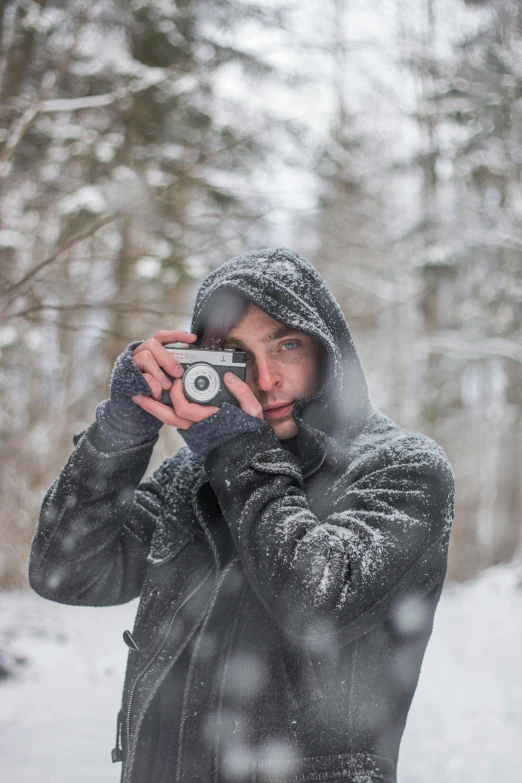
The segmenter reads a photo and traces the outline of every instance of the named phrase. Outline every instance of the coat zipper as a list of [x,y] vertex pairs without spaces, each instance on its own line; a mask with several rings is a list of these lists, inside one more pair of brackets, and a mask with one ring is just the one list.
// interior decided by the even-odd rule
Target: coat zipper
[[116,745],[111,752],[112,763],[123,761],[123,754],[122,749],[120,745],[120,735],[122,723],[123,710],[121,708],[117,717],[117,724]]
[[202,586],[206,581],[214,568],[210,568],[200,582],[182,602],[178,607],[171,618],[169,625],[162,642],[155,652],[136,677],[131,687],[126,717],[126,724],[125,728],[126,732],[128,763],[126,767],[124,779],[130,780],[131,759],[133,760],[135,749],[135,742],[131,748],[130,737],[130,716],[133,698],[135,690],[139,681],[143,675],[150,667],[164,646],[169,636],[175,619],[179,611],[184,605]]
[[[153,662],[163,647],[170,633],[175,618],[178,612],[182,607],[202,586],[214,568],[212,566],[207,572],[204,578],[178,608],[171,619],[170,623],[162,643],[153,656],[136,677],[132,685],[130,693],[126,719],[127,753],[127,762],[124,779],[130,780],[130,773],[135,752],[135,741],[131,749],[130,740],[130,717],[132,701],[137,684],[141,677]],[[208,479],[204,479],[197,484],[192,493],[192,502],[196,516],[201,524],[201,533],[204,538],[208,538],[205,531],[204,521],[202,520],[197,503],[197,494],[202,486],[206,483],[209,483]],[[219,556],[213,540],[208,542],[211,547],[215,561],[216,569],[216,581],[218,584],[219,578]],[[208,603],[202,616],[205,617],[208,607]]]
[[[131,762],[133,758],[135,750],[135,742],[131,749],[130,740],[130,716],[132,701],[138,682],[153,662],[163,647],[170,633],[175,618],[178,612],[187,601],[200,589],[207,579],[213,569],[211,567],[203,579],[177,609],[172,618],[163,641],[152,657],[140,672],[134,680],[130,691],[126,719],[127,753],[128,758],[125,772],[124,779],[130,780]],[[116,746],[112,752],[112,758],[113,762],[122,760],[123,755],[119,743],[120,726],[123,722],[119,720],[123,710],[119,710],[118,719]],[[326,452],[323,452],[322,457],[318,465],[313,467],[305,474],[303,474],[303,478],[307,478],[318,470],[323,464],[326,458]],[[210,483],[208,479],[204,479],[197,484],[193,492],[192,497],[194,501],[199,491],[204,484]],[[200,537],[207,537],[202,527]],[[196,514],[199,520],[200,516],[196,508]],[[197,507],[197,502],[193,504]],[[208,542],[212,545],[214,542]]]
[[[212,610],[217,600],[219,589],[225,578],[227,573],[239,560],[239,555],[235,555],[230,561],[220,574],[214,587],[212,595],[207,604],[204,617],[198,633],[198,639],[195,648],[196,651],[212,612]],[[194,653],[193,653],[188,670],[186,679],[180,719],[178,746],[178,752],[175,781],[179,781],[181,766],[181,755],[183,736],[183,732],[186,715],[186,706],[189,688],[194,666]]]

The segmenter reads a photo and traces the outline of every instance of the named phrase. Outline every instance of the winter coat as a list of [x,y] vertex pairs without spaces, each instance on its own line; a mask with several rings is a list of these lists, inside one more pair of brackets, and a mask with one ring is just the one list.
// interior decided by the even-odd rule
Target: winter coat
[[349,328],[336,300],[312,265],[294,252],[281,248],[256,252],[228,262],[205,278],[197,295],[191,331],[199,335],[204,311],[215,291],[224,286],[240,291],[275,319],[318,339],[327,351],[329,371],[321,390],[295,404],[292,415],[299,426],[297,454],[285,449],[269,427],[236,436],[213,449],[204,460],[184,446],[143,482],[155,440],[114,454],[101,452],[92,444],[96,422],[75,438],[75,450],[45,497],[29,560],[30,585],[42,596],[67,604],[98,606],[121,604],[141,596],[133,630],[124,635],[130,648],[118,726],[122,743],[112,753],[123,760],[121,783],[148,782],[154,749],[150,730],[168,674],[184,654],[188,670],[181,698],[177,757],[171,780],[176,783],[271,783],[308,783],[333,780],[345,783],[395,782],[399,747],[446,573],[448,542],[454,511],[454,473],[444,452],[430,437],[401,428],[373,405]]

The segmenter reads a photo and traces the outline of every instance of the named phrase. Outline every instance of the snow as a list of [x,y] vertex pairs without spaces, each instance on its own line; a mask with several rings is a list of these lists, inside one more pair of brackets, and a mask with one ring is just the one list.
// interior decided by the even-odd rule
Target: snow
[[150,257],[143,257],[135,263],[135,276],[139,279],[151,279],[159,277],[161,270],[161,260]]
[[[111,763],[110,752],[115,743],[115,731],[127,654],[121,632],[132,627],[137,601],[119,607],[101,608],[69,607],[47,601],[28,590],[0,593],[0,647],[9,658],[26,657],[26,663],[19,666],[16,678],[0,681],[0,749],[4,781],[79,783],[119,780],[121,765]],[[443,591],[402,743],[398,777],[399,783],[455,783],[488,783],[492,778],[508,783],[519,781],[518,742],[522,728],[522,680],[518,663],[522,641],[522,582],[520,566],[495,566],[467,585],[448,584]]]
[[18,338],[18,332],[15,326],[11,324],[9,324],[0,328],[0,348],[8,346],[13,344]]
[[42,333],[38,328],[32,328],[27,331],[24,336],[24,342],[28,348],[32,351],[36,351],[40,349],[44,340]]
[[70,607],[52,603],[27,590],[0,593],[0,648],[7,648],[9,655],[27,658],[18,677],[0,682],[0,755],[3,760],[3,780],[12,783],[19,781],[45,782],[119,780],[121,765],[111,763],[110,752],[115,743],[117,715],[119,708],[127,650],[121,636],[123,630],[132,626],[132,620],[137,608],[137,602],[121,607],[103,609]]
[[22,248],[27,245],[25,244],[23,235],[19,232],[14,230],[6,229],[2,229],[0,232],[0,248],[5,249]]
[[83,186],[74,193],[61,200],[59,207],[60,213],[64,215],[69,215],[84,210],[93,214],[101,214],[106,210],[107,204],[100,190],[93,186]]
[[434,631],[426,652],[417,693],[410,712],[401,752],[402,783],[437,781],[485,783],[495,778],[505,783],[513,783],[520,779],[517,748],[522,728],[522,679],[520,675],[519,653],[522,640],[522,575],[520,566],[496,566],[485,571],[480,578],[469,583],[446,588],[442,595],[435,621]]

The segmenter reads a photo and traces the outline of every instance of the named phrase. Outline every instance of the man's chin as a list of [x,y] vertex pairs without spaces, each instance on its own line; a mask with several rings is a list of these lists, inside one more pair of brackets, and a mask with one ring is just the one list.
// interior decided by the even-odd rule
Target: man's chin
[[272,428],[277,438],[280,440],[288,439],[295,436],[298,431],[297,425],[293,419],[292,420],[277,422],[267,422]]

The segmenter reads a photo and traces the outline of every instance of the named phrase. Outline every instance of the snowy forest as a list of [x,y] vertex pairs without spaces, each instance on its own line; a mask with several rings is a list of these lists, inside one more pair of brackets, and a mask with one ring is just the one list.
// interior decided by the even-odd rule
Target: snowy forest
[[[0,586],[25,585],[27,552],[43,495],[72,450],[72,436],[93,421],[95,405],[108,396],[108,381],[115,358],[131,340],[150,338],[159,328],[188,328],[197,284],[212,267],[248,249],[281,245],[297,250],[314,263],[330,285],[350,325],[376,405],[403,427],[429,434],[446,449],[456,473],[457,501],[448,578],[463,581],[490,565],[511,560],[521,553],[522,269],[521,215],[522,125],[522,4],[513,0],[474,2],[431,0],[364,3],[330,0],[326,4],[195,0],[78,3],[24,0],[0,3],[1,63],[0,148],[1,356],[1,533]],[[181,445],[173,428],[164,428],[150,468]]]
[[[27,589],[27,557],[44,495],[73,450],[72,437],[93,422],[96,405],[108,396],[109,376],[116,358],[130,341],[149,338],[159,329],[189,328],[195,294],[203,277],[214,267],[246,250],[285,246],[307,257],[325,278],[347,318],[376,406],[404,428],[427,434],[443,446],[454,468],[457,491],[447,581],[452,589],[464,586],[492,567],[519,564],[522,554],[522,8],[520,0],[225,0],[0,0],[0,573],[3,595]],[[164,426],[146,475],[183,444],[174,428]],[[412,776],[409,780],[451,780],[445,769],[432,777]]]

